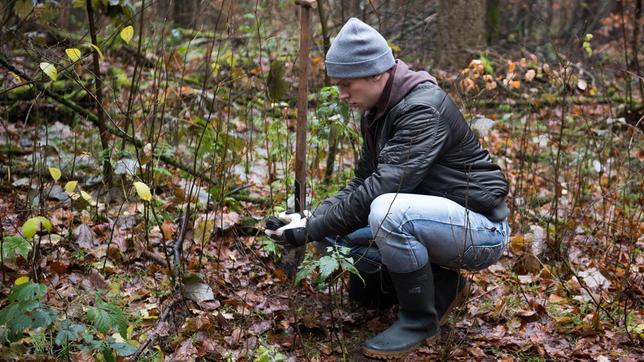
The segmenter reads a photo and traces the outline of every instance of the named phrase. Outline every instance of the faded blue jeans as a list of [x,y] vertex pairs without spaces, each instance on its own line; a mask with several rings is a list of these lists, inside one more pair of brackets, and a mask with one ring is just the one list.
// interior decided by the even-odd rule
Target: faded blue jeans
[[371,273],[378,272],[384,264],[388,270],[398,273],[406,273],[416,271],[429,262],[451,269],[479,270],[494,264],[502,255],[508,242],[510,231],[507,221],[493,222],[483,215],[467,209],[448,199],[435,196],[412,194],[392,193],[379,196],[372,202],[369,217],[369,225],[343,236],[331,237],[316,243],[317,249],[322,253],[327,246],[337,245],[350,247],[356,268],[362,272]]

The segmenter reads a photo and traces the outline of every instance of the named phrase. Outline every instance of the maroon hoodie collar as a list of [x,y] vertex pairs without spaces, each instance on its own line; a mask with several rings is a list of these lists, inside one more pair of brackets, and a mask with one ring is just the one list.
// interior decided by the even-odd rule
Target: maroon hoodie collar
[[390,76],[376,105],[365,113],[365,119],[368,120],[368,127],[371,127],[374,123],[385,115],[392,108],[397,104],[414,88],[420,83],[427,81],[436,84],[436,79],[425,71],[414,71],[409,69],[408,65],[401,60],[397,58],[396,63],[390,72]]

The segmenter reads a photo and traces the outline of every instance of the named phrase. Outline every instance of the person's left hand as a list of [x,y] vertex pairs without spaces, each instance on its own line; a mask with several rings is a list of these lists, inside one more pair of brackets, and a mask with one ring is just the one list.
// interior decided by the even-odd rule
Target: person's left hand
[[306,230],[307,216],[293,218],[292,221],[276,230],[265,229],[265,234],[279,242],[285,242],[293,246],[301,246],[307,243],[307,235]]

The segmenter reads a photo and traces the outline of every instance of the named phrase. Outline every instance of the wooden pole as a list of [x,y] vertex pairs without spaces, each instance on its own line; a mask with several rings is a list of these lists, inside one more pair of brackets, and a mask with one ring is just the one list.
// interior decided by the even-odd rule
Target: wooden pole
[[296,145],[295,164],[295,211],[302,211],[306,209],[306,138],[307,133],[308,89],[309,58],[310,48],[310,33],[311,7],[315,4],[315,0],[296,0],[296,4],[300,5],[300,39],[299,62],[299,77],[298,88],[297,111]]
[[[296,0],[295,3],[300,6],[300,26],[299,77],[297,107],[296,149],[295,162],[295,211],[302,211],[306,209],[306,148],[308,97],[308,77],[310,42],[310,31],[311,7],[315,4],[315,0]],[[279,266],[282,268],[289,279],[293,279],[296,274],[299,265],[304,257],[305,247],[286,248],[279,262]]]

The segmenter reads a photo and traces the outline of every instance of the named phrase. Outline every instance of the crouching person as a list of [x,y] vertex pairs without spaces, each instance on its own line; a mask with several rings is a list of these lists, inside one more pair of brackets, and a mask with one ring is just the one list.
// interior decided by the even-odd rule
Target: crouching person
[[391,327],[364,342],[363,351],[369,358],[399,358],[427,341],[431,343],[439,334],[441,323],[445,321],[451,308],[460,301],[467,288],[465,279],[458,274],[457,269],[480,270],[496,262],[503,253],[509,237],[507,218],[509,211],[505,203],[508,187],[505,177],[472,133],[458,108],[426,71],[412,71],[402,60],[395,60],[386,41],[375,29],[353,17],[342,28],[333,41],[325,60],[327,74],[339,89],[340,99],[363,111],[361,126],[363,145],[354,177],[344,189],[321,203],[313,212],[291,217],[282,215],[287,225],[275,231],[266,230],[273,237],[296,246],[315,240],[322,251],[327,244],[349,246],[357,267],[369,282],[364,287],[352,280],[350,291],[352,298],[368,302],[374,290],[385,291],[389,281],[399,305],[398,319]]

